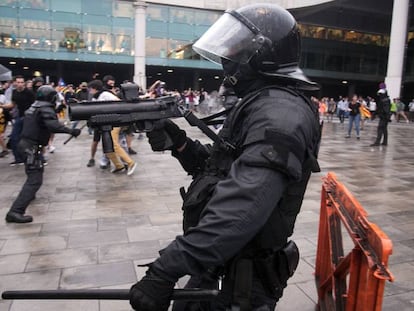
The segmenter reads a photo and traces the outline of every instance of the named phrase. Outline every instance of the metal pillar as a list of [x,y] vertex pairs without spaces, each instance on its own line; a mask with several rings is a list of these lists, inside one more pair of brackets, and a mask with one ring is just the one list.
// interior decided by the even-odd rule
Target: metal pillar
[[135,9],[135,39],[134,70],[134,74],[133,81],[137,84],[145,91],[147,87],[145,63],[146,51],[145,43],[146,41],[146,11],[147,5],[145,1],[136,1],[132,4]]
[[400,97],[404,62],[404,56],[407,37],[407,27],[409,7],[409,0],[394,0],[393,9],[391,31],[387,70],[387,75],[385,81],[390,99]]

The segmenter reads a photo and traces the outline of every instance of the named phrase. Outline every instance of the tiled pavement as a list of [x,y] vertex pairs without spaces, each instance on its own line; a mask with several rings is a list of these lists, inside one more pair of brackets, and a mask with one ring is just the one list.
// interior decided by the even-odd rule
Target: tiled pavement
[[[136,264],[146,262],[157,256],[157,251],[181,231],[180,197],[177,189],[182,185],[189,185],[190,179],[168,153],[152,153],[146,140],[134,140],[134,147],[139,153],[134,157],[140,165],[132,176],[112,174],[97,167],[86,168],[91,138],[84,130],[82,135],[64,146],[65,135],[57,135],[55,153],[49,155],[49,164],[46,168],[44,183],[27,212],[35,217],[32,224],[6,224],[3,219],[8,209],[21,187],[25,177],[23,167],[9,167],[12,157],[0,159],[0,290],[29,289],[129,288],[144,273]],[[414,211],[413,207],[414,191],[414,125],[390,123],[389,147],[369,147],[375,133],[376,123],[368,123],[359,142],[355,137],[346,140],[344,125],[336,123],[325,123],[320,156],[321,172],[312,176],[306,195],[302,211],[298,218],[294,238],[301,250],[301,261],[297,271],[277,308],[278,311],[295,310],[309,311],[315,309],[316,297],[313,272],[314,268],[320,200],[321,178],[329,171],[333,171],[358,199],[369,214],[369,220],[378,224],[393,241],[394,253],[390,259],[390,269],[395,276],[395,282],[386,284],[383,310],[414,311]],[[25,310],[62,311],[82,310],[93,311],[112,311],[131,310],[127,301],[10,301],[0,300],[0,310],[21,311]],[[187,130],[190,136],[207,141],[197,129],[192,128]],[[187,128],[183,120],[178,123]]]

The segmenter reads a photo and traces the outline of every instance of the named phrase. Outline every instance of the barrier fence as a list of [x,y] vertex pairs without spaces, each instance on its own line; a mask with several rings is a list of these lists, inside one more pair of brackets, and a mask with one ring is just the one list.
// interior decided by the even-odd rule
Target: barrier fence
[[[388,259],[392,251],[392,242],[378,226],[368,221],[366,212],[361,205],[342,183],[338,181],[335,173],[329,173],[323,179],[317,253],[316,262],[315,277],[318,294],[318,309],[324,311],[381,311],[385,281],[393,281],[394,277],[388,269]],[[344,250],[343,228],[345,228],[352,240],[354,246],[350,252],[346,254]]]

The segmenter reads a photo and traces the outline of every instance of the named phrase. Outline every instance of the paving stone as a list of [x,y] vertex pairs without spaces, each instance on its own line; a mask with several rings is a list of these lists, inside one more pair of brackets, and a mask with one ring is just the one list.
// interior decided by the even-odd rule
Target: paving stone
[[26,253],[24,253],[24,254],[0,256],[0,275],[6,274],[23,273],[27,264],[30,254]]
[[77,289],[98,287],[122,284],[129,282],[135,282],[136,278],[133,263],[132,261],[126,262],[124,261],[115,263],[92,265],[82,266],[71,268],[63,269],[61,281],[60,285],[62,289]]
[[48,250],[55,250],[67,248],[66,247],[67,242],[63,237],[59,236],[43,236],[39,237],[31,237],[23,239],[13,239],[7,240],[5,244],[0,251],[0,255],[6,255],[11,254],[24,253]]
[[[54,154],[50,154],[44,177],[44,183],[28,210],[36,219],[30,224],[8,224],[0,220],[0,290],[10,289],[105,288],[128,288],[144,275],[146,269],[136,265],[153,261],[158,255],[158,251],[168,245],[175,236],[182,233],[181,222],[182,216],[179,186],[188,187],[192,179],[181,169],[177,160],[170,156],[170,152],[158,153],[152,152],[146,140],[134,140],[133,146],[139,153],[135,158],[139,166],[132,176],[116,175],[97,167],[85,168],[89,158],[91,137],[83,132],[70,146],[60,147]],[[322,171],[311,176],[300,214],[292,237],[300,247],[301,259],[297,272],[291,280],[276,310],[314,310],[317,298],[314,277],[322,179],[331,170],[361,203],[368,213],[368,220],[377,224],[393,241],[393,252],[389,261],[389,268],[395,276],[395,283],[386,283],[383,310],[413,311],[414,243],[414,214],[411,203],[414,199],[414,161],[411,144],[407,144],[414,136],[414,126],[394,123],[389,124],[390,141],[387,147],[368,147],[374,138],[377,122],[369,122],[362,133],[361,141],[344,139],[347,124],[325,123],[319,159]],[[97,301],[84,302],[50,301],[10,301],[0,300],[0,310],[14,311],[39,310],[45,311],[58,310],[119,311],[130,310],[129,302]],[[7,159],[0,159],[0,203],[0,214],[3,219],[25,180],[24,168],[20,167],[10,167]],[[196,128],[189,128],[182,119],[177,123],[187,130],[188,136],[210,143]],[[58,147],[66,139],[66,135],[56,135],[55,141]],[[353,247],[352,241],[344,237],[345,252]],[[179,280],[179,287],[184,286],[188,276]]]
[[121,261],[153,258],[158,256],[158,252],[160,249],[160,245],[158,241],[144,241],[142,242],[124,243],[120,243],[107,245],[103,245],[99,247],[99,263],[119,262]]
[[127,234],[125,230],[118,230],[116,231],[111,231],[89,232],[86,234],[82,232],[74,232],[70,234],[68,242],[68,247],[75,247],[94,246],[106,244],[117,243],[123,243],[128,241]]
[[67,249],[56,251],[33,253],[30,257],[29,261],[27,265],[26,271],[48,270],[50,269],[72,267],[80,266],[97,264],[98,260],[97,247],[90,247],[86,248]]

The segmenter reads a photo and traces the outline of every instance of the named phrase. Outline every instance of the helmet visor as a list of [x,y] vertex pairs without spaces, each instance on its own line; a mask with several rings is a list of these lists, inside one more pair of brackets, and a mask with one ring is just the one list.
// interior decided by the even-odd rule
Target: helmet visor
[[231,14],[225,13],[203,34],[201,38],[194,43],[193,48],[195,51],[203,57],[217,64],[221,64],[221,58],[224,58],[234,62],[243,64],[248,62],[258,49],[260,49],[264,42],[264,38],[263,35],[254,33],[244,24]]

